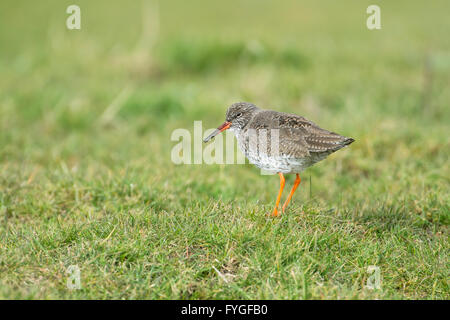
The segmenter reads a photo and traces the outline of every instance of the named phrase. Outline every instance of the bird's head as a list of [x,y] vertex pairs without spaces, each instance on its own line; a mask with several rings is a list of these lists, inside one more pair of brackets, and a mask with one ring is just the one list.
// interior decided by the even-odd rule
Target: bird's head
[[253,104],[245,102],[239,102],[233,104],[227,109],[225,122],[220,126],[210,135],[204,139],[204,142],[207,142],[223,131],[231,128],[233,130],[239,130],[245,127],[252,118],[254,114],[259,108]]

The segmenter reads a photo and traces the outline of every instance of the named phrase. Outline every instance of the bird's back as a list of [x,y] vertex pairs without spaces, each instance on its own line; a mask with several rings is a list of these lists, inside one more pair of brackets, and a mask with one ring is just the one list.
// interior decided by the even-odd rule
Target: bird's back
[[[243,128],[240,134],[241,138],[241,145],[247,144],[243,151],[248,156],[250,161],[261,167],[257,162],[262,163],[266,156],[271,163],[273,171],[278,170],[282,172],[298,172],[325,158],[330,154],[352,143],[353,139],[338,134],[321,128],[311,121],[301,116],[269,110],[261,110],[256,112],[245,128]],[[260,136],[262,130],[267,132],[267,142],[263,149],[260,142],[256,143],[258,150],[248,141],[250,136],[255,133]],[[256,152],[258,153],[258,159],[250,159]]]

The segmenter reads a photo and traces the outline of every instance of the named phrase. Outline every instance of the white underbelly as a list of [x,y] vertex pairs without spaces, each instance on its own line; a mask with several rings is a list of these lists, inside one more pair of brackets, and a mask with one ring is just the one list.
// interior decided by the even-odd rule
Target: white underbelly
[[300,173],[312,164],[308,158],[295,158],[284,156],[270,156],[254,154],[250,152],[246,154],[246,155],[250,163],[254,164],[254,165],[263,170],[275,173],[279,172],[284,173]]

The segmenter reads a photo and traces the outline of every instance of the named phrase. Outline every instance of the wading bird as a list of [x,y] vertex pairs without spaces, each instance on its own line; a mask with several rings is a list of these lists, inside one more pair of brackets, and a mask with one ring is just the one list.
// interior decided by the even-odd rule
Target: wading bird
[[280,180],[280,187],[272,215],[276,217],[279,213],[279,204],[285,184],[284,174],[295,173],[296,177],[294,184],[282,208],[284,212],[301,180],[298,174],[308,167],[324,159],[332,153],[352,143],[354,139],[342,136],[338,134],[321,128],[314,123],[301,116],[274,111],[261,109],[253,104],[245,102],[231,104],[227,111],[225,122],[203,141],[207,142],[220,133],[228,129],[234,132],[240,149],[251,163],[264,170],[273,173],[278,173]]

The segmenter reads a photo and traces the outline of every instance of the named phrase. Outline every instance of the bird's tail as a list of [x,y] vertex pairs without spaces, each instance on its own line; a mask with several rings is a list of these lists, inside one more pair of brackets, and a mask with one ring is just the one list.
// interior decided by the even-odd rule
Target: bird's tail
[[342,143],[342,145],[346,146],[349,145],[355,141],[353,138],[346,138]]

